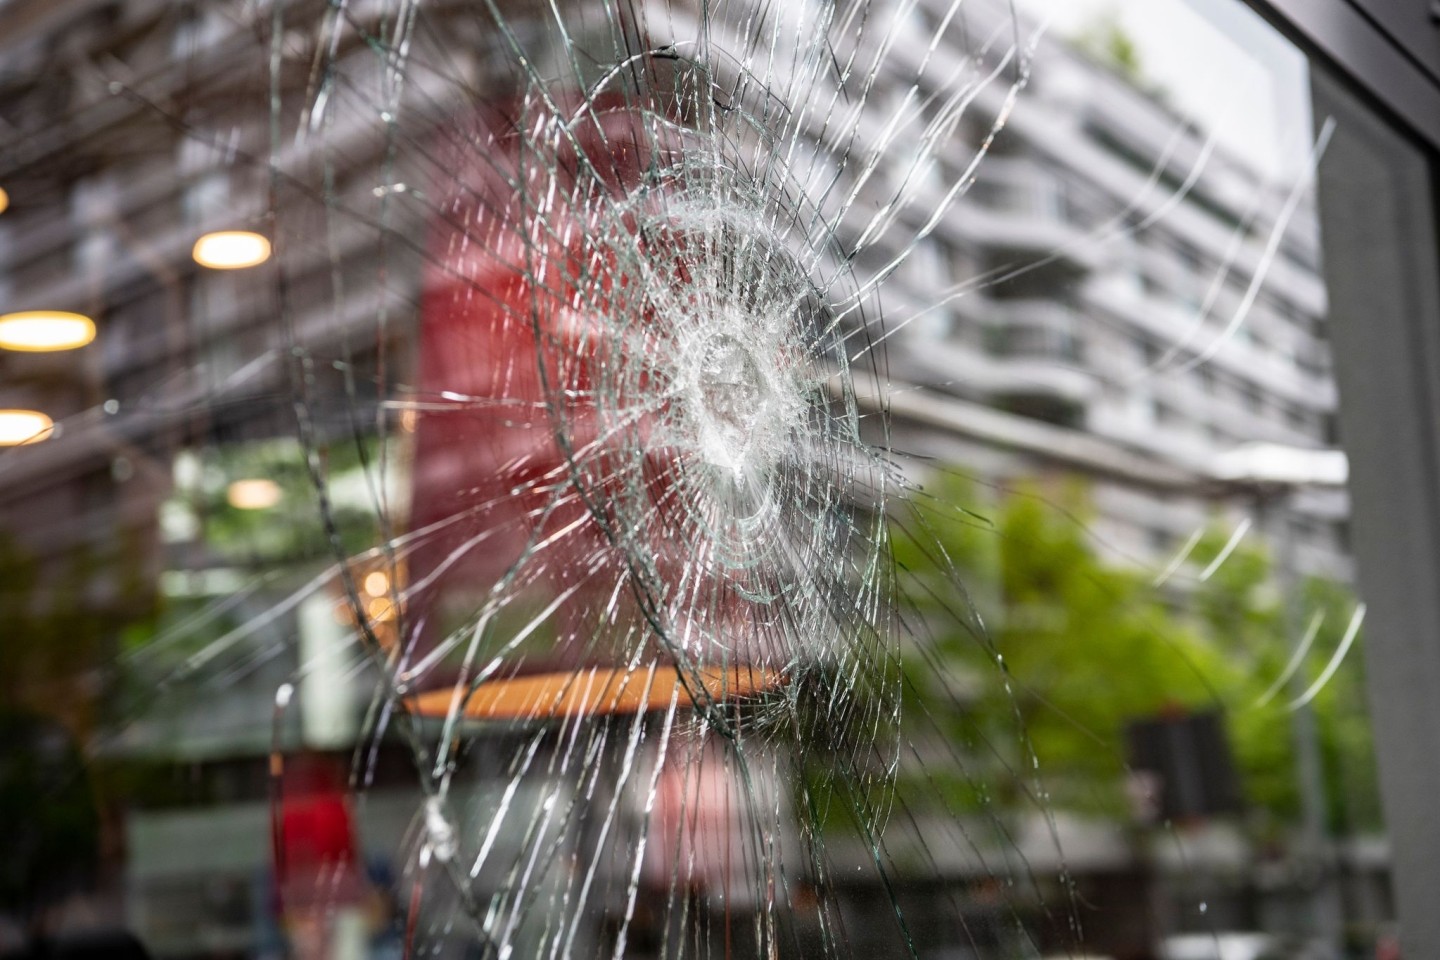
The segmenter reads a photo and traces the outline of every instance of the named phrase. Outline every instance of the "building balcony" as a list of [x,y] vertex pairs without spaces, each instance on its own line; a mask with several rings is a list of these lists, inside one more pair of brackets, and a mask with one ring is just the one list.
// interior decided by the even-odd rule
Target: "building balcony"
[[966,195],[966,202],[956,206],[949,217],[959,231],[976,244],[1016,260],[1015,266],[1041,268],[1040,261],[1054,259],[1046,268],[1056,264],[1087,273],[1102,265],[1102,252],[1090,239],[1088,217],[1082,206],[1067,197],[1064,182],[1029,161],[994,159],[982,168],[976,181]]
[[[1229,319],[1229,314],[1217,313],[1189,341],[1192,352],[1202,350],[1208,354],[1207,363],[1247,381],[1263,381],[1267,394],[1309,409],[1332,410],[1339,404],[1335,384],[1327,377],[1305,372],[1295,360],[1276,349],[1262,346],[1242,336],[1231,336],[1218,343],[1213,342]],[[1174,303],[1159,302],[1135,291],[1117,277],[1096,275],[1085,285],[1083,297],[1086,303],[1161,344],[1172,345],[1194,326],[1194,313]]]
[[1017,360],[1057,361],[1069,364],[1081,364],[1084,359],[1083,342],[1080,335],[1082,323],[1073,310],[1064,304],[1047,300],[1026,299],[1018,300],[992,301],[985,306],[986,317],[982,320],[986,351],[996,357]]

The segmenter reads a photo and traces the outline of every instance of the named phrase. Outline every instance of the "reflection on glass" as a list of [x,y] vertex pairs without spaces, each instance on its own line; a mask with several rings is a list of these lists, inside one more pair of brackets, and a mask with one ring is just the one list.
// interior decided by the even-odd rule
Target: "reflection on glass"
[[0,349],[30,352],[44,352],[76,349],[93,341],[96,334],[94,322],[84,315],[61,311],[26,311],[0,315]]
[[206,234],[196,241],[192,253],[193,258],[199,265],[215,269],[242,269],[258,265],[268,260],[271,254],[271,245],[265,237],[249,231],[220,231]]
[[[1339,955],[1385,943],[1392,915],[1362,676],[1364,613],[1348,548],[1346,464],[1336,445],[1327,288],[1314,180],[1338,125],[1311,112],[1306,59],[1235,0],[714,6],[598,2],[549,11],[524,5],[168,10],[118,37],[99,19],[79,34],[117,78],[58,125],[37,92],[0,179],[44,186],[0,224],[0,297],[86,306],[106,327],[84,363],[1,355],[0,401],[66,427],[43,447],[0,455],[0,612],[25,638],[0,666],[28,757],[53,728],[64,774],[94,785],[93,854],[43,896],[5,886],[0,944],[60,942],[84,914],[161,956],[1046,956]],[[84,166],[59,166],[68,131],[113,115],[114,133]],[[195,230],[215,222],[266,224],[264,235]]]
[[2,409],[0,413],[0,446],[13,446],[38,442],[49,437],[54,427],[52,419],[39,411],[16,409]]

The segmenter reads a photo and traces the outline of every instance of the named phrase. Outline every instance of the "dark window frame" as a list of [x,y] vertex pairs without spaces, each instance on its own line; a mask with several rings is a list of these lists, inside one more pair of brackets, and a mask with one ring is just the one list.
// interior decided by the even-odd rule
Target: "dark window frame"
[[[1326,194],[1322,167],[1321,209],[1348,230],[1326,232],[1324,252],[1332,307],[1337,316],[1364,316],[1366,323],[1328,323],[1341,397],[1340,433],[1350,457],[1355,552],[1362,591],[1371,609],[1366,625],[1365,659],[1401,937],[1405,956],[1440,956],[1440,819],[1434,815],[1440,792],[1440,389],[1440,222],[1440,34],[1433,3],[1411,0],[1246,0],[1247,4],[1280,29],[1325,68],[1325,86],[1347,89],[1373,117],[1352,113],[1349,120],[1377,135],[1387,125],[1397,146],[1406,140],[1417,149],[1387,182],[1389,213],[1370,213],[1383,199]],[[1406,263],[1395,264],[1347,232],[1385,227],[1388,214],[1405,228]],[[1364,150],[1343,146],[1326,158],[1353,174],[1366,163]],[[1337,254],[1349,272],[1344,280],[1334,280]]]
[[[1244,0],[1247,4],[1315,57],[1325,61],[1393,121],[1397,121],[1434,150],[1440,149],[1440,23],[1433,19],[1427,2],[1412,0],[1403,14],[1398,12],[1395,0]],[[1401,44],[1399,28],[1403,19],[1411,33],[1423,33],[1423,43]]]

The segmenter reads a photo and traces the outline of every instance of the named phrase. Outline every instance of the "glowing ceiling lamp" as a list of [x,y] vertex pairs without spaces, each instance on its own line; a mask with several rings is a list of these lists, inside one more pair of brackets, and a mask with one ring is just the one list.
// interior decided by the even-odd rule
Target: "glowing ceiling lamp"
[[9,205],[9,197],[7,192],[2,188],[0,188],[0,213],[5,212]]
[[53,420],[46,415],[37,411],[20,409],[0,409],[0,446],[14,446],[43,441],[52,435],[54,428]]
[[264,236],[250,231],[219,231],[205,234],[196,241],[192,253],[193,259],[200,265],[214,269],[241,269],[256,266],[268,260],[271,254],[271,244]]
[[0,348],[16,351],[33,352],[64,351],[84,346],[95,340],[96,328],[92,320],[84,315],[61,311],[40,310],[9,313],[0,316]]
[[227,501],[233,508],[247,510],[261,510],[273,507],[282,499],[282,491],[278,484],[271,480],[263,478],[251,478],[232,481],[227,490]]

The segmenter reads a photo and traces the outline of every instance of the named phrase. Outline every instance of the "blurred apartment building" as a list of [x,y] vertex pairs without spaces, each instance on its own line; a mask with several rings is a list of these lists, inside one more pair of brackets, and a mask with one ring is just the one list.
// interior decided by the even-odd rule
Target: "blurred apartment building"
[[[1033,73],[968,192],[885,288],[889,317],[917,317],[887,356],[895,377],[956,398],[952,407],[910,403],[896,391],[897,446],[939,456],[983,477],[1021,476],[1051,468],[1094,477],[1096,541],[1113,549],[1113,559],[1160,563],[1217,514],[1243,515],[1253,507],[1251,495],[1221,486],[1187,496],[1185,477],[1206,476],[1221,456],[1256,441],[1304,449],[1334,447],[1337,397],[1326,338],[1327,306],[1319,259],[1320,225],[1301,161],[1284,173],[1265,170],[1265,157],[1246,156],[1173,107],[1134,64],[1116,63],[1103,47],[1045,37],[1034,56]],[[1347,504],[1342,491],[1296,490],[1288,522],[1299,569],[1348,581]],[[963,129],[966,143],[980,144],[1004,105],[1006,83],[992,83],[980,93]],[[909,27],[924,37],[949,9],[944,2],[927,2]],[[962,153],[937,181],[949,185],[969,158]],[[976,6],[971,27],[984,36],[984,7]],[[938,289],[954,289],[954,298],[933,309]]]
[[[355,69],[356,109],[311,136],[285,140],[270,157],[268,15],[261,6],[14,2],[4,7],[0,172],[12,205],[0,221],[0,296],[8,309],[72,309],[98,318],[98,343],[79,354],[4,355],[3,406],[42,409],[64,426],[54,439],[6,465],[7,527],[31,549],[55,553],[153,527],[175,450],[210,433],[235,439],[291,433],[286,345],[348,350],[359,370],[384,346],[371,334],[382,312],[392,368],[403,370],[419,292],[419,258],[403,244],[384,244],[379,226],[401,234],[416,209],[384,196],[386,142],[371,113],[383,108],[384,71]],[[995,478],[1036,470],[1036,452],[1081,449],[1067,464],[1125,460],[1166,488],[1204,474],[1218,456],[1252,440],[1304,447],[1333,445],[1334,385],[1330,375],[1316,213],[1307,191],[1285,211],[1296,178],[1271,177],[1192,126],[1137,78],[1048,38],[1034,58],[1034,73],[968,191],[884,287],[886,315],[908,323],[886,346],[890,375],[954,404],[914,417],[896,400],[897,444]],[[1216,498],[1157,495],[1142,483],[1108,482],[1097,474],[1098,538],[1141,560],[1162,558],[1206,519]],[[203,231],[256,225],[288,237],[283,305],[268,281],[194,268],[188,253]],[[1302,567],[1345,577],[1343,495],[1311,493],[1299,495],[1294,516]],[[314,68],[321,5],[290,4],[278,52],[286,98],[281,123],[292,129]],[[484,76],[486,44],[475,16],[446,17],[449,63],[471,83]],[[986,136],[1007,90],[1005,81],[986,85],[967,114],[961,134],[972,147]],[[464,106],[457,87],[438,82],[415,99],[438,117]],[[896,103],[913,77],[902,66],[882,78],[873,100]],[[967,54],[957,30],[937,52],[937,77]],[[946,4],[927,1],[906,28],[927,36]],[[332,205],[300,186],[333,177]],[[355,4],[348,11],[357,24],[384,4]],[[959,170],[931,171],[937,190]],[[342,43],[361,47],[354,31],[337,31]]]

